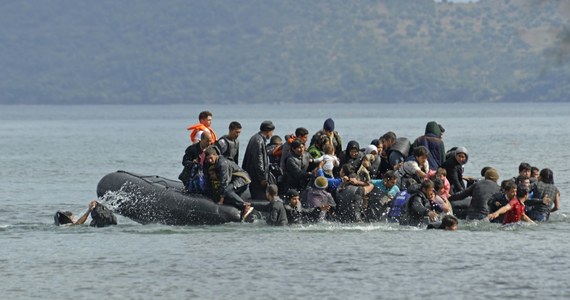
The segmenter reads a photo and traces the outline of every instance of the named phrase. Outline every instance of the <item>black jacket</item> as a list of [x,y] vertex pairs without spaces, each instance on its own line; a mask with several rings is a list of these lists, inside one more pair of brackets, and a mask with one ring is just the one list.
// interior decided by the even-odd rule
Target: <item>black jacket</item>
[[348,184],[343,184],[338,188],[335,201],[337,205],[336,210],[337,216],[341,222],[362,222],[363,205],[364,191],[362,187],[360,187]]
[[262,133],[257,133],[251,137],[248,143],[244,157],[242,167],[249,175],[252,181],[260,182],[264,180],[268,180],[269,164],[266,148],[266,139],[260,134]]
[[284,205],[286,212],[289,225],[290,224],[296,224],[316,222],[319,218],[321,210],[320,208],[303,208],[300,201],[297,206],[293,206],[289,204]]
[[185,150],[185,154],[182,160],[182,164],[184,167],[183,171],[180,174],[178,178],[184,183],[184,186],[187,186],[192,176],[192,171],[197,165],[199,166],[200,161],[200,157],[199,157],[202,152],[201,148],[200,143],[196,143],[191,145]]
[[428,214],[432,207],[431,202],[426,197],[422,191],[418,191],[408,199],[408,201],[406,204],[405,214],[401,217],[400,222],[401,225],[419,226],[426,222],[425,221]]
[[290,152],[289,156],[286,160],[285,164],[285,168],[283,171],[286,181],[285,181],[287,186],[286,190],[291,189],[295,189],[299,191],[306,188],[307,182],[309,177],[307,173],[309,162],[310,157],[308,153],[304,153],[301,157],[296,155],[294,152]]
[[451,189],[450,193],[453,194],[458,193],[465,190],[465,184],[463,181],[463,166],[456,160],[455,156],[452,156],[444,162],[442,166],[447,172],[447,178],[450,183]]

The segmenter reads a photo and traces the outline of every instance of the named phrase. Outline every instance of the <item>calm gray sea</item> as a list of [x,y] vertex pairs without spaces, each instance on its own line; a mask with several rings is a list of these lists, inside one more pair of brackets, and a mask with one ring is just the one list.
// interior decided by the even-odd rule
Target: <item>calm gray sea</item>
[[[569,206],[565,199],[570,193],[570,122],[570,104],[468,104],[381,105],[377,104],[300,105],[129,106],[0,106],[0,299],[190,299],[295,299],[300,298],[349,299],[570,299]],[[187,126],[196,122],[198,113],[206,108],[214,113],[213,127],[220,136],[226,133],[229,121],[238,120],[244,127],[241,138],[243,155],[249,137],[255,133],[263,120],[270,119],[277,125],[276,134],[283,135],[302,125],[314,133],[327,117],[332,117],[344,141],[355,140],[364,146],[388,130],[413,139],[423,134],[427,121],[436,120],[446,128],[444,139],[447,147],[466,146],[471,154],[465,174],[478,175],[482,167],[489,165],[498,168],[502,180],[516,175],[518,164],[523,161],[553,169],[556,183],[562,194],[562,209],[544,224],[503,228],[487,223],[461,223],[458,232],[427,231],[383,224],[344,225],[328,224],[271,229],[262,223],[187,227],[141,225],[119,216],[119,226],[99,229],[86,226],[55,227],[51,216],[58,210],[70,210],[77,214],[84,212],[89,201],[96,197],[96,185],[105,174],[121,170],[176,179],[181,169],[180,161],[188,142]]]

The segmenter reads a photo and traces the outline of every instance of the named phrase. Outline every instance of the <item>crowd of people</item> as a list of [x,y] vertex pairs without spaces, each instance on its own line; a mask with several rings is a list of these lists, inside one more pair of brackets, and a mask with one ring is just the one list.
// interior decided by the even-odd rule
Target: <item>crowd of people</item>
[[[268,213],[267,221],[271,226],[332,220],[343,222],[385,221],[408,225],[450,230],[457,229],[457,217],[472,220],[488,220],[505,224],[522,221],[531,222],[547,221],[551,213],[560,208],[560,192],[554,184],[553,172],[547,168],[540,170],[524,162],[520,164],[518,175],[498,184],[499,172],[490,166],[482,169],[480,179],[464,175],[464,165],[468,162],[469,153],[466,147],[454,147],[446,151],[443,139],[445,129],[435,121],[427,122],[425,134],[412,141],[405,137],[399,137],[393,132],[387,132],[364,147],[352,139],[344,148],[341,136],[335,129],[334,119],[329,118],[324,121],[322,129],[311,135],[306,128],[301,127],[282,137],[274,135],[275,127],[272,121],[262,121],[259,131],[250,138],[240,168],[239,155],[239,138],[242,127],[238,121],[230,122],[228,134],[217,138],[211,126],[212,114],[205,110],[199,114],[199,123],[188,127],[192,143],[186,150],[182,162],[184,168],[179,177],[188,193],[206,193],[215,203],[232,205],[241,210],[242,218],[246,218],[254,208]],[[251,201],[243,199],[244,192],[249,189]],[[457,201],[463,205],[452,205]]]

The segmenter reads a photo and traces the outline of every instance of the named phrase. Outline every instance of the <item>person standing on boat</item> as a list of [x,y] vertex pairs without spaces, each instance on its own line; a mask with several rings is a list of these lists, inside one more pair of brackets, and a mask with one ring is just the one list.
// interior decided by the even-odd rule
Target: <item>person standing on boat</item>
[[261,200],[261,199],[266,200],[266,190],[269,178],[269,160],[266,148],[267,141],[272,137],[275,127],[271,121],[263,121],[260,126],[260,131],[251,137],[248,143],[244,157],[242,167],[251,177],[252,182],[249,186],[252,199]]
[[379,172],[379,176],[381,176],[388,171],[393,169],[389,162],[389,154],[392,146],[395,144],[397,137],[395,133],[391,131],[387,132],[379,138],[379,141],[382,146],[382,150],[379,150],[378,154],[381,159]]
[[241,133],[242,127],[240,123],[236,121],[232,121],[229,125],[229,133],[223,136],[213,144],[218,148],[220,155],[221,155],[237,164],[238,164],[239,152],[239,143],[238,138]]
[[199,142],[202,132],[209,132],[211,135],[212,143],[216,141],[216,135],[211,127],[212,119],[212,113],[208,111],[202,111],[199,115],[199,123],[192,125],[187,128],[188,131],[191,131],[190,135],[191,143],[195,143]]
[[335,124],[333,118],[329,118],[325,120],[323,125],[323,129],[314,134],[311,140],[310,146],[318,142],[322,135],[326,135],[329,139],[329,142],[333,145],[334,149],[334,153],[338,156],[342,153],[342,141],[340,136],[336,130],[335,132]]
[[433,121],[427,123],[424,135],[417,138],[413,143],[410,152],[413,152],[413,149],[419,146],[425,146],[429,150],[429,154],[428,159],[430,170],[436,170],[444,163],[445,159],[445,148],[443,140],[440,138],[441,134],[440,127],[437,122]]
[[285,167],[283,171],[283,175],[285,180],[284,185],[286,190],[292,189],[300,191],[305,189],[311,176],[311,175],[308,171],[308,169],[311,158],[309,154],[305,152],[304,148],[305,146],[299,139],[291,143],[291,150],[286,160]]
[[212,198],[218,205],[229,204],[241,210],[241,219],[245,219],[250,214],[252,210],[251,204],[243,200],[240,195],[246,190],[251,181],[247,173],[231,160],[219,155],[214,147],[210,147],[205,150],[206,158],[206,163],[204,167],[204,174],[208,192]]
[[206,131],[201,134],[201,138],[199,142],[191,145],[186,149],[182,161],[184,168],[178,177],[182,182],[187,191],[197,193],[203,192],[203,187],[201,183],[202,169],[205,157],[204,151],[211,143],[211,134]]
[[305,145],[305,149],[307,149],[306,144],[308,137],[309,132],[306,128],[302,127],[298,127],[295,131],[294,135],[290,135],[286,136],[286,140],[284,144],[283,142],[282,148],[282,151],[280,161],[280,166],[282,170],[286,170],[285,169],[286,160],[290,153],[291,149],[291,145],[295,140],[299,140]]

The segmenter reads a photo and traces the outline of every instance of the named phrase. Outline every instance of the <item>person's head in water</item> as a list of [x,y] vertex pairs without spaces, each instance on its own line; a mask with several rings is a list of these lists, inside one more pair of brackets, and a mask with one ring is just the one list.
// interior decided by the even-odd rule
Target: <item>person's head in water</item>
[[458,224],[458,218],[452,215],[445,215],[442,219],[441,226],[440,224],[440,229],[446,230],[453,231],[457,230]]
[[72,224],[74,223],[73,218],[73,214],[69,211],[59,211],[55,214],[54,219],[54,224],[60,226],[58,225]]
[[293,189],[289,189],[286,194],[285,196],[289,201],[290,206],[293,206],[291,207],[297,206],[300,201],[300,196],[299,192]]

